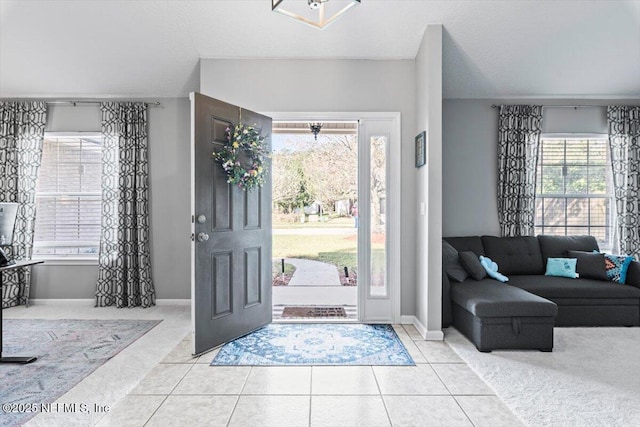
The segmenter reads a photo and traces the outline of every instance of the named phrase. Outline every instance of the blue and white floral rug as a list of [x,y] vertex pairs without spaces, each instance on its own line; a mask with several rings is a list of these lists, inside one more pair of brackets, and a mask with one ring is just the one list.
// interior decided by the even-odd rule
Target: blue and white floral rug
[[390,325],[341,324],[270,324],[258,330],[224,345],[210,365],[384,365],[402,366],[415,364],[395,332]]

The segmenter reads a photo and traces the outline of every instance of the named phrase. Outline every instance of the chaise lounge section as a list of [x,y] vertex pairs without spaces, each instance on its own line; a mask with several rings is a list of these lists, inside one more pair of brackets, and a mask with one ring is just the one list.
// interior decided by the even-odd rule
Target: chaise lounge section
[[558,311],[557,304],[518,288],[490,280],[475,283],[458,283],[452,286],[452,310],[453,322],[457,329],[470,339],[481,352],[490,351],[494,349],[537,349],[543,351],[551,351],[553,347],[553,335],[554,319]]
[[461,282],[450,281],[446,274],[447,262],[443,258],[443,327],[452,324],[472,341],[480,351],[490,351],[496,349],[538,349],[549,352],[553,347],[553,326],[640,326],[640,262],[633,261],[629,266],[625,284],[586,278],[574,279],[544,275],[547,259],[567,257],[567,250],[588,253],[599,250],[596,239],[591,236],[557,236],[515,237],[471,236],[467,237],[452,237],[443,239],[459,252],[471,251],[476,255],[489,257],[498,264],[500,272],[510,278],[506,284],[489,278],[478,281],[468,278]]

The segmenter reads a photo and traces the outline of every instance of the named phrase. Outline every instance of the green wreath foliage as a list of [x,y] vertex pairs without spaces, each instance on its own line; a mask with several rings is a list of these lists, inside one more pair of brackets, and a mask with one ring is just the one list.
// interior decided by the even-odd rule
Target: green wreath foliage
[[[265,178],[267,170],[266,160],[271,156],[265,143],[265,138],[255,126],[249,126],[242,124],[236,124],[232,132],[230,128],[226,128],[227,136],[227,142],[221,150],[213,153],[213,158],[220,163],[227,175],[227,182],[237,186],[246,191],[256,187],[262,187],[265,182]],[[247,156],[240,159],[241,154]]]

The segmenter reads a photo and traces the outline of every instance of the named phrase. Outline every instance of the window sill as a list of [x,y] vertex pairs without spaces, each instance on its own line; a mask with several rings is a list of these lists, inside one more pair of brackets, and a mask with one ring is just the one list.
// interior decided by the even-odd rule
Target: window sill
[[31,260],[44,261],[45,265],[51,266],[64,265],[77,265],[98,266],[98,258],[83,258],[61,257],[53,257],[39,256],[37,257],[33,257]]

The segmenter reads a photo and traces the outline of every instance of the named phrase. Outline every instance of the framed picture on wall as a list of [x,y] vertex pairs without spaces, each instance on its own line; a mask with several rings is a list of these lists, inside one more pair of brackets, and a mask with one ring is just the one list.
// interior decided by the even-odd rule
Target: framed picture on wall
[[426,164],[426,131],[424,131],[415,137],[415,167],[418,168]]

